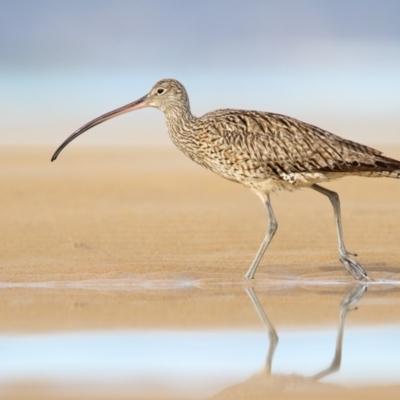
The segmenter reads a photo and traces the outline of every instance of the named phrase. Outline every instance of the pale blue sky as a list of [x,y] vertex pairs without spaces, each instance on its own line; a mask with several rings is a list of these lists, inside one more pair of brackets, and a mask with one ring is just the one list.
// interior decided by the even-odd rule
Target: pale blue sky
[[[0,144],[58,144],[74,130],[94,117],[143,96],[158,79],[173,77],[185,84],[190,95],[193,113],[199,115],[215,108],[251,108],[288,114],[352,139],[366,143],[399,142],[400,135],[400,2],[395,0],[307,0],[253,1],[221,0],[194,2],[173,0],[99,1],[15,1],[1,1],[0,28],[0,105],[2,112],[0,126]],[[79,138],[76,144],[169,143],[162,115],[158,110],[143,110],[106,123]]]

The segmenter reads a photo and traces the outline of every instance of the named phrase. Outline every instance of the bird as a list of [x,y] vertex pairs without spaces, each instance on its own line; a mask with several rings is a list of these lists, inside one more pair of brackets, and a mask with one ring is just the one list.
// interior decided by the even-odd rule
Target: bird
[[400,178],[400,161],[386,156],[381,152],[372,148],[341,137],[315,126],[285,115],[269,112],[233,109],[223,109],[212,111],[198,118],[192,114],[188,95],[184,85],[174,79],[164,79],[157,82],[146,95],[133,102],[97,117],[74,132],[61,144],[52,156],[51,161],[56,160],[61,151],[72,141],[88,130],[110,119],[132,111],[147,107],[160,109],[164,114],[169,135],[174,145],[193,161],[226,179],[240,184],[254,192],[263,202],[268,214],[267,231],[254,259],[245,275],[246,279],[253,279],[262,258],[277,230],[278,225],[270,199],[271,194],[284,190],[292,191],[302,188],[310,188],[327,197],[332,204],[338,244],[339,259],[346,269],[357,281],[371,281],[363,266],[353,258],[358,255],[347,250],[344,242],[339,195],[335,192],[319,185],[335,179],[350,176]]

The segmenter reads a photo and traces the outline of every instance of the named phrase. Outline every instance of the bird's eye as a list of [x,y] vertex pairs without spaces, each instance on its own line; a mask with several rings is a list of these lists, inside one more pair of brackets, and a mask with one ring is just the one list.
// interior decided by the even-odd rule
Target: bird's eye
[[159,88],[157,91],[158,94],[163,94],[165,91],[165,89],[163,88]]

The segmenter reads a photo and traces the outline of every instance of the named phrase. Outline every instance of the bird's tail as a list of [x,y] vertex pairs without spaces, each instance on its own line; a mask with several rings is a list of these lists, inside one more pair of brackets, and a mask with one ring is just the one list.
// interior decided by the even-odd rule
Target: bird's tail
[[392,171],[388,171],[382,172],[380,176],[385,177],[393,178],[398,179],[400,179],[400,169]]
[[392,158],[387,157],[382,153],[377,155],[372,159],[372,163],[366,167],[362,176],[379,177],[386,177],[391,178],[400,179],[400,161]]
[[400,179],[400,169],[396,170],[388,171],[362,171],[354,173],[354,175],[357,175],[365,177],[385,177],[389,178]]

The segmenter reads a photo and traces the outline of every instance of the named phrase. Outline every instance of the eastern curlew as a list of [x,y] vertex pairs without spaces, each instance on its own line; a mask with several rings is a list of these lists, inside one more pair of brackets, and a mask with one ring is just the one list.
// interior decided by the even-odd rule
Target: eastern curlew
[[374,149],[340,137],[314,126],[284,115],[265,112],[225,109],[214,111],[199,117],[192,116],[187,92],[182,84],[172,79],[165,79],[156,83],[148,94],[131,103],[107,113],[91,121],[76,131],[63,142],[53,155],[52,162],[56,159],[61,151],[73,140],[84,132],[101,123],[119,115],[145,107],[156,107],[164,113],[169,134],[174,144],[188,157],[202,166],[229,180],[240,183],[257,194],[265,204],[269,217],[266,235],[245,277],[252,279],[263,256],[277,229],[277,223],[270,200],[270,194],[280,190],[292,190],[304,187],[311,188],[328,197],[333,207],[338,243],[339,259],[356,280],[369,280],[367,274],[360,264],[351,257],[357,255],[346,250],[343,237],[339,197],[337,193],[317,185],[319,183],[346,176],[356,176],[400,178],[400,161],[386,157],[381,152]]

